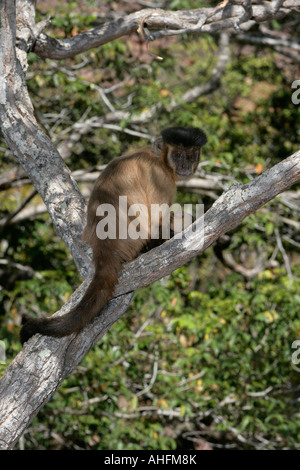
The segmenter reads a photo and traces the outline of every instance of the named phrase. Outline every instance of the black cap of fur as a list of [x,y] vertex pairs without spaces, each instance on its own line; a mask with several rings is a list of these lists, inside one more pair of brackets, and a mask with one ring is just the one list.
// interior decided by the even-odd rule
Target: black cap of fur
[[175,146],[180,146],[188,148],[193,147],[201,147],[207,142],[207,138],[205,133],[201,129],[194,127],[169,127],[171,128],[164,129],[161,133],[164,143]]

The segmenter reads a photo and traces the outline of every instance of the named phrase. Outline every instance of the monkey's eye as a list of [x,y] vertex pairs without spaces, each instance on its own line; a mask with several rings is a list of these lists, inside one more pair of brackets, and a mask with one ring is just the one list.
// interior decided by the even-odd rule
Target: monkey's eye
[[194,152],[189,152],[188,154],[187,152],[186,158],[192,160],[196,160],[198,157],[196,153]]
[[175,159],[180,159],[182,155],[183,154],[179,151],[173,151],[172,153],[172,157]]

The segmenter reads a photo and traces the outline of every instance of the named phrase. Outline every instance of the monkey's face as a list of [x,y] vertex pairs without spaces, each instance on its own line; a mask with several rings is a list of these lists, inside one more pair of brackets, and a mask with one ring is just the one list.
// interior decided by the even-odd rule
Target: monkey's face
[[194,147],[190,148],[180,147],[170,147],[167,156],[168,163],[175,173],[176,179],[180,180],[184,180],[192,176],[195,172],[197,168],[199,161],[200,153],[200,149]]

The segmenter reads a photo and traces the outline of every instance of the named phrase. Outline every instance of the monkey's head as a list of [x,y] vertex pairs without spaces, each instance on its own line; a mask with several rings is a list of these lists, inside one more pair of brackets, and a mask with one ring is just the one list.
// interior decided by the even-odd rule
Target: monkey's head
[[155,146],[157,154],[157,149],[163,154],[163,158],[166,164],[171,168],[174,173],[176,180],[183,180],[192,176],[196,171],[199,161],[201,148],[207,141],[206,134],[201,129],[193,127],[172,127],[163,130],[161,133],[161,138],[157,139]]

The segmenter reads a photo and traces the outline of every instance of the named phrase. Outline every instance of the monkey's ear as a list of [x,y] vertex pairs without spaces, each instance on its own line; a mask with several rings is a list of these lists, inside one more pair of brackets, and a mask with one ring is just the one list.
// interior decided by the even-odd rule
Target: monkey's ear
[[162,151],[164,142],[162,137],[159,137],[154,141],[153,146],[153,152],[158,156],[160,156]]

